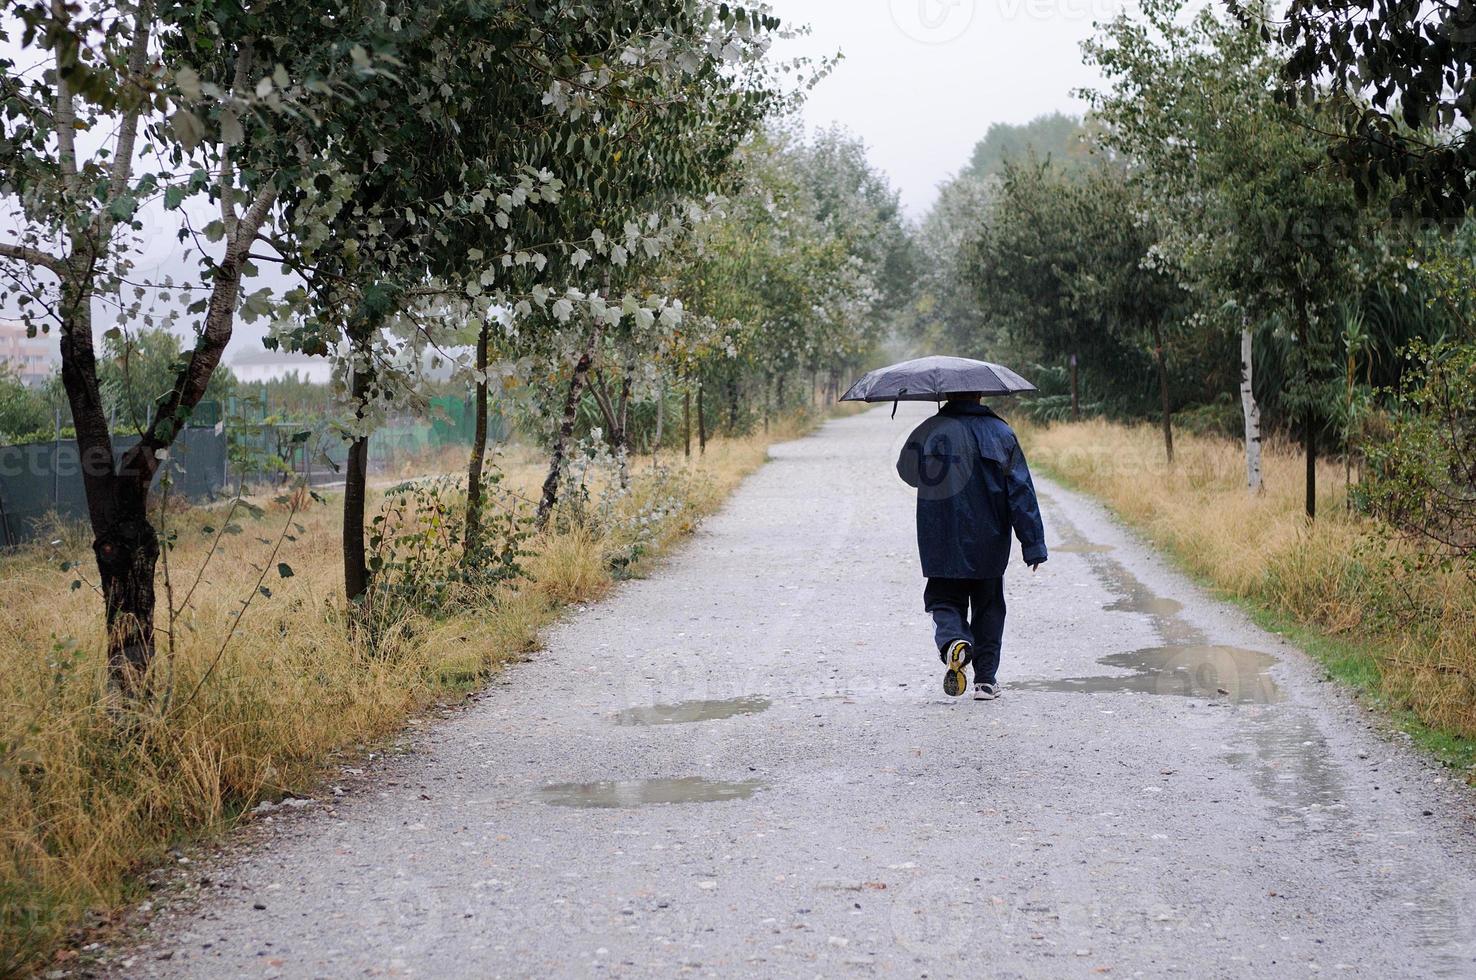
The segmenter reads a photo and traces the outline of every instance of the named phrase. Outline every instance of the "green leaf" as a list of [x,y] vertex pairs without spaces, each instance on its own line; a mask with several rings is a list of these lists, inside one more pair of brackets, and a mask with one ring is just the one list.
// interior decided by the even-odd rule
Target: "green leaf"
[[137,200],[130,194],[123,194],[111,201],[108,207],[108,214],[118,222],[126,222],[130,220],[137,209]]
[[193,113],[187,110],[181,109],[173,114],[170,121],[171,127],[187,152],[192,151],[200,144],[204,135],[204,128],[199,118]]
[[281,578],[289,578],[294,576],[294,571],[288,563],[284,562],[279,562],[277,566],[278,573]]
[[200,100],[202,93],[200,79],[195,69],[188,65],[182,65],[175,70],[175,83],[184,98],[191,101]]
[[235,146],[245,141],[244,129],[239,118],[231,108],[226,108],[221,111],[219,120],[222,142],[229,146]]

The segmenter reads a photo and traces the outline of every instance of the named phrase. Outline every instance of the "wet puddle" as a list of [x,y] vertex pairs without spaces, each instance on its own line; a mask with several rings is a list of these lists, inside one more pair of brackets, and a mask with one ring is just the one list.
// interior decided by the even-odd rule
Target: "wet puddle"
[[1053,515],[1053,524],[1064,529],[1061,533],[1062,543],[1051,550],[1056,552],[1086,555],[1094,573],[1118,598],[1102,607],[1109,611],[1136,613],[1150,616],[1165,643],[1171,645],[1205,643],[1205,637],[1197,630],[1177,618],[1184,605],[1177,600],[1157,595],[1147,588],[1118,561],[1104,556],[1114,550],[1113,546],[1089,542],[1077,531],[1057,515]]
[[1315,723],[1303,717],[1292,715],[1267,719],[1247,732],[1247,748],[1224,755],[1225,760],[1248,771],[1259,792],[1283,815],[1306,821],[1308,808],[1315,805],[1325,807],[1340,800],[1343,795],[1342,782],[1330,760],[1330,752],[1325,739]]
[[767,698],[750,696],[719,700],[697,700],[636,707],[620,711],[614,715],[615,724],[622,726],[680,724],[722,719],[741,715],[756,714],[769,708],[771,703]]
[[1149,617],[1165,645],[1172,646],[1206,645],[1207,640],[1202,632],[1179,617],[1184,605],[1177,600],[1157,595],[1142,583],[1120,563],[1112,559],[1094,558],[1092,568],[1104,585],[1118,597],[1103,606],[1103,610],[1143,614]]
[[1059,522],[1053,519],[1052,526],[1058,528],[1064,527],[1060,537],[1060,543],[1049,547],[1050,553],[1080,554],[1086,555],[1104,553],[1114,550],[1114,545],[1098,544],[1088,541],[1073,527],[1063,521]]
[[[1057,513],[1052,522],[1065,527],[1063,552],[1080,545],[1094,574],[1116,598],[1102,607],[1106,610],[1147,615],[1163,645],[1103,657],[1097,662],[1124,672],[1103,675],[1026,681],[1011,685],[1020,689],[1067,693],[1126,693],[1197,698],[1231,704],[1261,706],[1285,701],[1284,693],[1268,673],[1279,660],[1267,652],[1210,643],[1205,633],[1182,617],[1183,603],[1155,594],[1119,561],[1089,544]],[[1347,817],[1342,781],[1317,723],[1283,708],[1264,710],[1253,706],[1240,715],[1239,747],[1222,758],[1247,772],[1255,788],[1277,814],[1277,820],[1306,831],[1324,831],[1336,827]]]
[[1057,545],[1049,549],[1051,554],[1063,553],[1068,554],[1091,554],[1106,553],[1114,550],[1114,546],[1105,544],[1097,544],[1083,541]]
[[1156,596],[1143,589],[1106,605],[1102,608],[1108,611],[1135,612],[1155,617],[1174,617],[1183,609],[1182,603],[1171,598]]
[[681,777],[632,780],[612,780],[582,783],[550,784],[536,791],[536,799],[551,805],[584,808],[629,808],[676,803],[713,802],[747,798],[766,784],[757,780],[733,782],[708,780],[700,777]]
[[1187,645],[1150,648],[1108,655],[1097,661],[1105,666],[1121,668],[1132,673],[1024,681],[1011,684],[1013,688],[1061,693],[1129,693],[1219,699],[1242,704],[1269,704],[1282,700],[1282,692],[1266,671],[1278,661],[1267,653],[1238,647],[1214,645]]

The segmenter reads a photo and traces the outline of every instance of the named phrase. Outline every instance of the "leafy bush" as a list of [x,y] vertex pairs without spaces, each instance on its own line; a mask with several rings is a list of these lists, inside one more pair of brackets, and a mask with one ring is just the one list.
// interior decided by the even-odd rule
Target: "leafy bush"
[[561,533],[587,532],[601,543],[603,563],[615,578],[628,576],[641,559],[652,552],[690,510],[694,492],[691,472],[681,468],[659,468],[623,487],[619,477],[619,462],[610,454],[597,429],[571,453],[563,482],[564,490],[554,517],[554,528]]
[[630,491],[605,501],[600,510],[600,529],[607,543],[605,550],[606,565],[617,579],[628,576],[643,558],[658,548],[662,541],[689,510],[693,492],[689,471],[662,468],[642,483],[638,491]]
[[7,365],[0,364],[0,444],[12,444],[52,438],[54,425],[51,407],[43,393],[24,384]]
[[1379,439],[1367,447],[1367,469],[1355,495],[1361,507],[1389,524],[1411,543],[1422,564],[1461,568],[1476,578],[1476,345],[1414,343],[1407,352],[1408,366]]
[[466,493],[462,479],[449,477],[410,481],[387,490],[379,512],[371,521],[368,539],[371,584],[362,602],[372,628],[397,621],[407,609],[434,615],[446,613],[473,592],[480,599],[496,602],[498,588],[524,576],[525,543],[531,532],[531,523],[515,509],[495,503],[503,472],[493,465],[484,474],[484,492],[477,530],[468,541]]

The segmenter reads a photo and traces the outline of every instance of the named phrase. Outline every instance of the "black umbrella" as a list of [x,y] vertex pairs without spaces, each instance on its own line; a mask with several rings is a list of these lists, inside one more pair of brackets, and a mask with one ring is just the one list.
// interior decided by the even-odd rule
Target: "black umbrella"
[[1003,395],[1036,390],[1035,386],[1011,370],[999,364],[965,358],[946,356],[928,356],[895,364],[872,371],[854,383],[841,400],[879,402],[908,400],[929,401],[940,400],[951,394]]

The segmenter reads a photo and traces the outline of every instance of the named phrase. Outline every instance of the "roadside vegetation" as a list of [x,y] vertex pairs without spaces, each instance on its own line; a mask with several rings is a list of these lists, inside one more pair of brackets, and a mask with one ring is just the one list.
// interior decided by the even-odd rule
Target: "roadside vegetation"
[[920,284],[906,321],[918,346],[1005,362],[1019,368],[1042,389],[1014,409],[1036,425],[1028,437],[1037,463],[1105,501],[1205,580],[1322,650],[1336,675],[1370,691],[1453,746],[1476,735],[1476,330],[1470,285],[1476,278],[1470,110],[1464,95],[1473,70],[1467,49],[1447,42],[1464,28],[1452,13],[1382,16],[1333,0],[1195,6],[1176,0],[1149,0],[1103,24],[1082,50],[1104,81],[1081,94],[1090,111],[1068,127],[1059,115],[990,130],[916,231]]
[[[792,113],[830,64],[775,59],[770,46],[795,29],[764,8],[693,0],[658,5],[427,1],[363,5],[89,1],[11,4],[0,18],[0,196],[11,219],[0,241],[0,306],[60,350],[59,374],[38,389],[0,375],[0,434],[11,440],[74,440],[86,503],[85,527],[26,528],[35,544],[0,556],[12,616],[0,625],[0,974],[40,968],[74,930],[109,914],[168,846],[219,830],[261,799],[309,789],[329,755],[374,743],[428,704],[476,687],[500,664],[527,651],[560,605],[593,600],[694,526],[779,439],[833,405],[848,374],[872,358],[912,277],[897,196],[849,133],[802,131]],[[217,425],[229,440],[230,479],[221,500],[183,500],[181,432]],[[244,343],[323,359],[332,383],[237,381],[221,363]],[[439,427],[438,452],[386,460],[372,450],[375,433]],[[306,473],[338,477],[332,492],[308,484]]]
[[1425,562],[1420,550],[1350,504],[1339,461],[1322,462],[1318,521],[1307,523],[1303,508],[1304,461],[1295,444],[1272,440],[1263,453],[1264,492],[1256,497],[1245,494],[1243,447],[1225,436],[1179,433],[1173,467],[1164,462],[1158,428],[1095,420],[1025,427],[1021,432],[1033,464],[1044,472],[1105,502],[1115,513],[1220,594],[1241,601],[1277,630],[1297,629],[1293,637],[1322,661],[1329,673],[1424,727],[1421,737],[1451,763],[1476,764],[1476,582],[1464,569]]
[[[0,785],[0,901],[4,909],[3,972],[36,965],[77,927],[103,925],[122,903],[140,897],[137,874],[168,858],[170,848],[226,829],[260,801],[318,792],[330,765],[351,765],[421,711],[477,691],[499,667],[538,649],[538,633],[568,605],[599,600],[619,579],[637,575],[714,510],[741,479],[764,461],[769,443],[801,434],[814,424],[816,414],[793,410],[772,422],[767,433],[715,437],[702,455],[632,456],[629,488],[621,491],[614,469],[594,466],[576,476],[573,491],[542,532],[531,530],[545,463],[537,452],[513,446],[498,460],[495,486],[516,568],[497,582],[467,581],[455,574],[460,554],[456,516],[465,502],[464,484],[445,476],[373,489],[371,520],[385,540],[371,555],[392,581],[377,597],[373,617],[358,631],[347,630],[337,553],[339,494],[254,497],[236,511],[240,542],[229,561],[211,560],[216,534],[232,505],[178,509],[159,519],[177,543],[168,556],[176,596],[195,585],[196,572],[207,570],[164,652],[178,699],[120,720],[115,707],[97,695],[107,684],[105,664],[96,654],[105,638],[91,586],[70,590],[75,572],[59,569],[64,556],[84,553],[86,537],[78,528],[61,528],[54,543],[3,558],[7,588],[40,600],[15,603],[0,627],[0,744],[7,750]],[[271,584],[237,623],[242,600],[255,594],[266,566]],[[284,521],[295,526],[292,540],[275,547]],[[276,562],[290,564],[292,576],[279,578]]]

